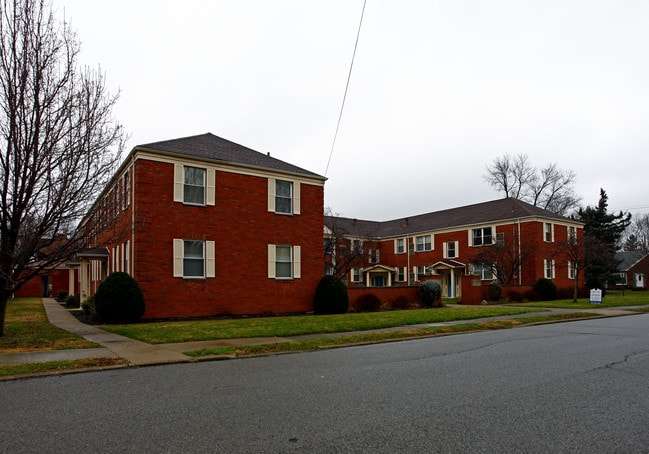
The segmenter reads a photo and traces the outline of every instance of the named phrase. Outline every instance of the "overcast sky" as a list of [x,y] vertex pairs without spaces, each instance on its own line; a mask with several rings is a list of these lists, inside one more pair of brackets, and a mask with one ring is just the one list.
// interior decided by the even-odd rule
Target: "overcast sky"
[[[343,216],[375,220],[392,219],[501,198],[483,180],[486,166],[502,154],[529,154],[531,162],[540,167],[552,162],[577,174],[577,193],[588,206],[598,203],[600,186],[609,193],[609,210],[649,213],[649,1],[641,0],[493,0],[368,0],[340,129],[327,175],[324,204]],[[333,141],[363,5],[363,0],[231,0],[227,1],[53,0],[55,8],[72,23],[82,44],[81,62],[92,67],[101,66],[111,90],[122,92],[114,114],[131,136],[127,147],[208,132],[324,175]]]

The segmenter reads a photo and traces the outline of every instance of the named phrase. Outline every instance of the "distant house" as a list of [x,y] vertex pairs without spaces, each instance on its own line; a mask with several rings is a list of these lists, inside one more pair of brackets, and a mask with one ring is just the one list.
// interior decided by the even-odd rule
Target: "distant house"
[[325,267],[328,274],[337,274],[345,279],[349,287],[376,287],[413,286],[426,279],[434,278],[441,282],[444,298],[460,298],[467,279],[481,282],[485,285],[493,281],[511,285],[532,286],[541,278],[548,278],[567,293],[573,290],[578,267],[567,251],[568,245],[583,237],[583,224],[515,199],[506,198],[487,202],[381,222],[331,216],[325,216],[325,242],[326,254]]
[[145,318],[193,317],[234,314],[292,313],[312,310],[314,292],[322,275],[322,241],[324,177],[296,166],[208,133],[200,135],[135,146],[79,227],[87,239],[88,250],[78,256],[71,266],[77,269],[71,292],[80,292],[83,299],[95,293],[102,280],[111,272],[120,271],[131,274],[142,288],[146,304]]
[[645,251],[622,251],[615,254],[616,259],[619,263],[617,269],[618,271],[615,275],[615,285],[633,289],[647,289],[646,278],[649,273],[649,252]]

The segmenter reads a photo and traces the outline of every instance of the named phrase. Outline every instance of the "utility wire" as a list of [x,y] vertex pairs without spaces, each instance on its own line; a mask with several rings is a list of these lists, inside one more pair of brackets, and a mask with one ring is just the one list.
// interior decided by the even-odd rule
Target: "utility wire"
[[329,167],[332,157],[338,133],[340,125],[343,112],[348,89],[352,72],[353,65],[358,43],[363,19],[366,3],[367,0],[364,0],[363,6],[360,18],[354,49],[352,57],[345,89],[341,107],[338,119],[334,137],[326,167],[324,175],[326,178],[328,171]]

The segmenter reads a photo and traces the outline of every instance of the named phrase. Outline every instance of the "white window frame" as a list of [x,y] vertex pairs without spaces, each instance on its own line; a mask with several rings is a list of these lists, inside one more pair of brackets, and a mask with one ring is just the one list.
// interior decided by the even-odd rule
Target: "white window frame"
[[406,282],[408,273],[407,271],[407,267],[398,267],[397,270],[396,281],[399,282]]
[[394,253],[397,254],[402,254],[406,253],[406,247],[405,238],[398,238],[394,240]]
[[[196,279],[215,278],[215,242],[213,241],[198,240],[192,239],[173,239],[173,276],[185,279]],[[185,254],[185,241],[192,241],[201,242],[203,245],[203,253],[202,257],[203,265],[203,273],[199,276],[185,276],[184,272]]]
[[[278,245],[272,244],[268,244],[268,278],[279,280],[292,280],[301,278],[301,247],[296,245],[290,245],[282,244]],[[291,260],[292,265],[291,268],[291,277],[277,276],[277,247],[286,247],[290,248]]]
[[362,273],[360,268],[352,268],[351,271],[350,275],[350,279],[352,283],[360,283],[362,280]]
[[[215,196],[216,174],[215,170],[212,168],[192,165],[174,164],[174,201],[192,206],[215,206]],[[200,169],[205,171],[204,177],[203,188],[204,190],[203,203],[185,202],[185,168],[191,168]]]
[[544,223],[543,232],[543,240],[548,243],[550,243],[554,242],[554,224],[552,223],[546,222]]
[[552,259],[544,259],[544,277],[547,279],[554,279],[555,277],[555,261]]
[[573,261],[568,261],[568,278],[572,280],[574,280],[576,277],[576,263]]
[[[301,212],[301,185],[299,181],[294,181],[283,179],[278,180],[274,178],[268,178],[268,196],[267,211],[283,215],[299,215]],[[277,196],[276,194],[277,182],[284,182],[290,184],[291,190],[291,212],[281,212],[276,209],[277,204],[276,201]]]
[[[443,257],[446,258],[450,259],[454,259],[459,257],[459,242],[457,241],[448,241],[444,243],[444,246]],[[451,256],[449,252],[449,245],[453,244],[453,250],[454,254]]]
[[[430,234],[426,235],[420,235],[415,237],[415,252],[428,252],[433,250],[433,235]],[[422,240],[420,244],[420,239]],[[425,240],[428,239],[428,242]]]
[[368,262],[371,264],[376,264],[380,263],[380,250],[378,249],[370,249],[369,251]]
[[[494,230],[495,230],[493,226],[482,227],[474,228],[469,230],[469,244],[476,247],[490,245],[494,243]],[[489,230],[489,234],[491,241],[487,243],[486,239],[487,235],[485,235],[485,230]],[[479,242],[476,241],[477,237],[475,232],[480,232],[479,238]]]
[[486,281],[493,281],[495,277],[494,266],[486,263],[470,263],[470,273],[474,275],[479,275],[481,280]]
[[567,239],[569,244],[571,244],[575,242],[577,238],[577,230],[575,226],[568,226],[567,229]]
[[125,210],[130,206],[131,186],[131,180],[130,169],[127,169],[122,178],[122,188],[123,194],[122,205],[122,209]]
[[413,270],[415,277],[415,281],[420,281],[420,276],[424,276],[428,275],[428,273],[427,266],[415,266],[414,265]]

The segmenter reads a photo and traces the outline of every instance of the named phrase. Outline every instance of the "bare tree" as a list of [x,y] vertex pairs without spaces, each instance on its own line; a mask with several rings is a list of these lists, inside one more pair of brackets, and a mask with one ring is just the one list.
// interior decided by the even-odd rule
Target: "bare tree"
[[566,171],[559,168],[556,163],[551,163],[539,170],[531,164],[528,155],[522,154],[514,156],[507,154],[495,159],[486,169],[487,173],[482,178],[493,188],[504,193],[505,197],[515,198],[564,216],[577,208],[581,199],[574,194],[574,187],[576,180],[576,175],[572,170]]
[[325,212],[325,230],[324,249],[325,267],[329,267],[332,275],[344,280],[352,269],[364,266],[372,259],[377,247],[376,237],[368,226],[366,222],[341,217],[327,208]]
[[636,250],[649,251],[649,214],[634,214],[631,224],[627,228],[625,234],[626,239],[624,241],[623,249],[628,251],[631,250]]
[[522,268],[530,259],[533,256],[534,250],[528,246],[533,243],[528,239],[524,239],[515,231],[510,234],[504,235],[491,245],[484,246],[480,248],[480,252],[472,259],[472,263],[485,265],[491,267],[494,271],[497,281],[501,284],[505,284],[509,285],[518,283]]
[[[0,0],[0,184],[2,188],[0,203],[0,336],[3,332],[7,299],[28,280],[44,269],[62,261],[84,246],[74,232],[74,227],[109,180],[120,158],[124,139],[122,127],[112,119],[112,109],[118,97],[107,93],[102,73],[76,67],[80,47],[76,35],[66,23],[56,19],[48,0]],[[48,249],[47,258],[38,257],[38,251]]]

